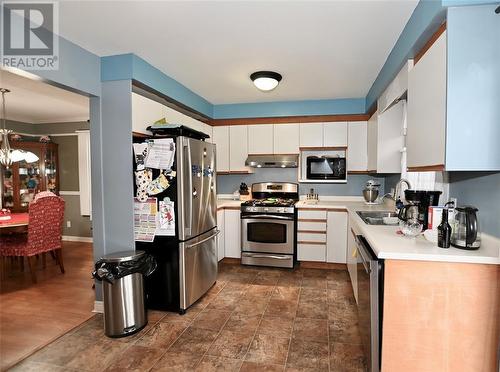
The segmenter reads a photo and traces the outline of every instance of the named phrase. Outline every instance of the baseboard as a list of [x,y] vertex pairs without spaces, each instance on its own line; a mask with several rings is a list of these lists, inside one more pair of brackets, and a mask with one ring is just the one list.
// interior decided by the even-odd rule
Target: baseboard
[[309,261],[300,261],[300,264],[299,262],[301,268],[322,269],[332,270],[333,269],[342,270],[346,270],[347,268],[346,264],[336,263],[319,262]]
[[96,313],[103,313],[104,311],[103,301],[96,301],[98,300],[94,301],[94,307],[93,312]]
[[241,259],[237,258],[224,257],[220,262],[226,264],[241,264]]
[[93,242],[93,238],[91,237],[84,237],[74,236],[62,235],[62,239],[63,241],[80,242],[84,242],[91,243]]

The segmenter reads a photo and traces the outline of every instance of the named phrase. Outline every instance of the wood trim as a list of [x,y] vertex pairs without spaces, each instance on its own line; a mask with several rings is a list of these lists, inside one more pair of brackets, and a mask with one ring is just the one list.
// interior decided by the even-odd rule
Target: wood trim
[[328,209],[327,210],[327,211],[332,212],[332,211],[335,212],[347,212],[347,209],[345,208],[330,208]]
[[298,241],[297,244],[302,244],[315,245],[319,245],[326,246],[326,242],[307,241]]
[[377,101],[375,101],[372,105],[367,111],[367,116],[368,114],[369,118],[372,118],[370,117],[374,115],[378,108],[377,105]]
[[347,270],[347,268],[346,264],[336,263],[321,262],[311,261],[299,261],[299,264],[301,268],[317,269],[332,270]]
[[152,137],[152,133],[151,135],[149,135],[142,133],[133,131],[132,133],[132,137],[139,138],[147,138]]
[[327,211],[327,209],[325,208],[309,208],[305,207],[307,208],[298,208],[300,213],[300,211]]
[[204,114],[184,104],[179,101],[172,98],[149,86],[133,78],[132,83],[132,92],[136,93],[148,98],[168,107],[197,120],[210,125],[211,118]]
[[424,45],[416,54],[414,57],[414,64],[415,66],[418,62],[434,43],[443,33],[446,29],[446,20],[436,31]]
[[[329,207],[323,208],[306,208],[298,207],[298,211],[321,211],[332,212],[330,211],[343,212],[347,212],[347,209],[345,208],[334,207],[328,208]],[[297,221],[307,221],[304,219],[300,219]],[[321,220],[312,220],[315,222],[316,222]],[[327,221],[325,220],[324,220],[325,222]]]
[[350,175],[363,175],[368,174],[371,172],[367,170],[363,170],[365,171],[347,171],[347,174]]
[[274,154],[268,153],[267,154],[261,153],[249,153],[248,156],[297,156],[300,154],[296,153],[272,153]]
[[312,222],[321,223],[325,223],[328,221],[325,219],[300,219],[299,217],[298,222]]
[[221,263],[228,264],[237,265],[241,264],[241,259],[237,258],[224,257],[220,262]]
[[336,115],[321,115],[299,116],[272,117],[252,118],[240,118],[214,119],[210,120],[208,124],[212,126],[221,126],[244,125],[267,124],[279,124],[302,123],[332,122],[353,121],[367,121],[370,116],[366,114],[340,114]]
[[324,234],[328,233],[326,231],[314,230],[298,230],[297,233],[315,234]]
[[299,150],[302,151],[345,151],[347,150],[347,146],[342,146],[340,147],[299,147]]
[[247,171],[217,171],[216,174],[218,175],[222,175],[239,174],[251,174],[251,172]]
[[225,206],[217,208],[217,210],[222,210],[220,209],[229,210],[240,210],[241,208],[242,207],[234,206],[226,206],[224,207]]
[[445,168],[444,164],[440,164],[436,165],[423,166],[411,167],[407,167],[407,171],[412,172],[416,172],[435,171],[443,171],[446,169]]

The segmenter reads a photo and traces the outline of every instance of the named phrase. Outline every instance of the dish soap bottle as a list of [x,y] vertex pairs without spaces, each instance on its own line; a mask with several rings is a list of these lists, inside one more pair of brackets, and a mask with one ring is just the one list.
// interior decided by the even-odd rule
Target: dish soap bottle
[[452,231],[450,224],[448,222],[448,210],[447,208],[443,208],[442,215],[442,219],[440,224],[437,228],[438,234],[438,247],[445,248],[449,248],[450,246],[451,231]]

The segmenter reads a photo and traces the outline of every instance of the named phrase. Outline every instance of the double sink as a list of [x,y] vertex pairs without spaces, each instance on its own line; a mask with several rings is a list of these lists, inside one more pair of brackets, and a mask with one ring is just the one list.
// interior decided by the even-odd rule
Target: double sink
[[356,212],[365,223],[369,225],[398,225],[398,214],[394,212],[388,211],[358,211]]

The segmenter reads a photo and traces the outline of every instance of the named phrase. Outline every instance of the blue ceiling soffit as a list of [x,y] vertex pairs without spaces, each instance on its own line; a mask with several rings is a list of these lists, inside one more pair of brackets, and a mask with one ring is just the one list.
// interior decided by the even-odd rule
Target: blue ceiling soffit
[[252,103],[214,105],[214,119],[219,119],[253,117],[272,117],[295,116],[322,115],[349,114],[359,114],[365,113],[365,98],[353,98],[349,99],[315,100],[292,101]]

